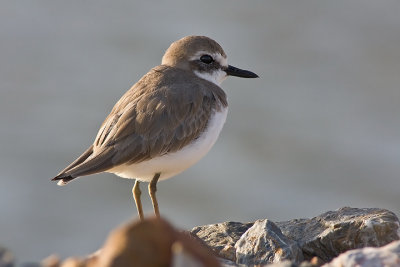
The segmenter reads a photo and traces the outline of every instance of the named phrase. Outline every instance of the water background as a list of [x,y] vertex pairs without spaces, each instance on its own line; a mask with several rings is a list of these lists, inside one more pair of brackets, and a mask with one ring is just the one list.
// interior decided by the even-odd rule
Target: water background
[[[125,0],[40,1],[1,1],[0,10],[0,244],[11,249],[20,262],[38,261],[55,252],[62,257],[91,253],[100,247],[111,229],[137,215],[131,195],[132,180],[119,179],[110,174],[89,176],[62,188],[48,181],[90,145],[100,125],[114,104],[125,91],[153,66],[158,65],[165,50],[172,42],[186,35],[206,35],[218,41],[228,55],[230,64],[256,72],[262,78],[249,80],[231,77],[222,84],[229,97],[230,110],[227,121],[218,141],[210,153],[195,166],[178,176],[160,184],[158,194],[162,214],[176,226],[186,229],[199,225],[228,221],[251,221],[266,217],[274,221],[313,216],[342,206],[387,208],[400,215],[400,1],[244,1],[234,0],[212,1],[137,1]],[[144,209],[150,215],[152,210],[148,196],[143,193]]]

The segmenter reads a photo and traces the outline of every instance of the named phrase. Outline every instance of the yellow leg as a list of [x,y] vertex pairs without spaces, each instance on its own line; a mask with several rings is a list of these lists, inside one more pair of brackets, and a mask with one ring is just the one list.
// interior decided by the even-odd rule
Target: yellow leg
[[141,199],[141,192],[138,179],[136,180],[135,184],[132,190],[133,195],[136,205],[140,220],[143,220],[144,218],[142,206]]
[[152,202],[155,214],[159,219],[160,216],[159,209],[157,200],[156,196],[157,186],[156,187],[159,177],[160,179],[160,173],[156,173],[153,178],[149,184],[148,188],[150,197],[151,197]]

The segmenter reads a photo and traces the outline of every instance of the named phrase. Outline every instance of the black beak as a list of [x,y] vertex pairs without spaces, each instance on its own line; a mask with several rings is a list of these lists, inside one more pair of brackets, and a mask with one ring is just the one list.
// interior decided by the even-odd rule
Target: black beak
[[227,65],[229,66],[223,70],[227,73],[227,75],[231,76],[235,76],[245,78],[256,78],[260,77],[256,74],[252,72],[247,70],[243,70],[232,66],[231,65]]

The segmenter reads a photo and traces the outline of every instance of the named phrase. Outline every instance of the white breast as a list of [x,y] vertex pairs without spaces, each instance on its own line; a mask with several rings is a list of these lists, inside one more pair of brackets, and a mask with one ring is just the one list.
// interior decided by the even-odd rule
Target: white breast
[[221,131],[227,116],[228,108],[225,108],[219,112],[214,113],[211,118],[206,129],[202,135],[192,143],[186,146],[178,152],[171,153],[142,162],[130,165],[124,164],[116,167],[108,171],[124,178],[133,178],[142,181],[150,181],[156,173],[161,173],[160,180],[169,178],[185,170],[197,162],[207,154],[216,141]]

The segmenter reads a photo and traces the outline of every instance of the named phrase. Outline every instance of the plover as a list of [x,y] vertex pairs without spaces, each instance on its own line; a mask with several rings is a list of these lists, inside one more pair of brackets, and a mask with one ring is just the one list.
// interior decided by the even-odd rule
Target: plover
[[65,185],[78,177],[103,172],[113,173],[124,178],[136,179],[132,191],[140,219],[144,219],[140,195],[140,182],[149,182],[148,189],[156,216],[160,217],[156,193],[157,182],[179,174],[197,162],[209,151],[216,141],[225,122],[228,110],[227,96],[220,85],[227,76],[234,76],[246,78],[254,78],[258,77],[255,73],[228,65],[226,53],[217,42],[205,36],[187,36],[171,44],[163,56],[161,65],[154,67],[126,92],[115,105],[101,126],[93,143],[84,153],[51,180],[58,181],[58,185]]

